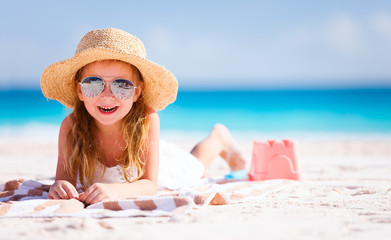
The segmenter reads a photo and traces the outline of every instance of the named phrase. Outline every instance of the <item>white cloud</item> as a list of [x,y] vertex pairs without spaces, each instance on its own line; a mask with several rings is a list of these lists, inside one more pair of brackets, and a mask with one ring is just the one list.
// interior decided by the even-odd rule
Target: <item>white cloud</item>
[[346,14],[342,14],[333,16],[326,22],[325,26],[320,28],[321,37],[324,39],[325,43],[335,50],[337,52],[344,54],[356,54],[361,50],[363,46],[363,42],[360,23],[352,17]]
[[373,14],[370,19],[371,24],[376,33],[380,36],[388,38],[389,41],[391,38],[391,13],[381,12],[377,12]]
[[235,50],[231,43],[226,41],[224,37],[207,36],[205,35],[201,36],[196,33],[192,35],[187,35],[162,27],[155,27],[148,30],[144,43],[147,48],[147,58],[166,67],[178,77],[191,79],[225,77],[231,74],[234,63],[228,58],[235,55]]
[[152,57],[159,56],[164,59],[169,59],[177,50],[178,44],[177,35],[171,30],[167,28],[161,27],[153,27],[147,31],[146,38],[144,42],[145,46],[147,49],[147,58],[149,57],[148,55],[152,55]]
[[[258,71],[252,73],[256,76],[268,78],[292,79],[293,82],[306,84],[307,79],[334,79],[334,82],[326,81],[319,82],[307,82],[312,85],[321,84],[356,84],[369,83],[375,78],[384,78],[379,80],[386,84],[388,80],[383,77],[391,77],[391,69],[388,65],[391,61],[390,40],[384,41],[383,34],[388,36],[391,18],[385,14],[378,16],[375,21],[377,25],[371,24],[370,14],[360,18],[346,13],[329,16],[322,21],[314,22],[284,30],[275,35],[273,41],[264,42],[258,46],[246,46],[254,50],[250,56],[250,59],[256,55],[260,56]],[[382,33],[374,34],[374,28]]]
[[189,50],[188,52],[190,57],[197,61],[205,61],[205,59],[208,59],[213,61],[213,62],[221,57],[221,53],[225,50],[224,44],[222,39],[217,39],[217,41],[214,39],[206,37],[199,37],[198,35],[198,37],[187,39],[186,46]]
[[[234,85],[239,82],[229,83],[229,79],[238,79],[245,84],[289,86],[300,85],[351,85],[363,83],[365,78],[378,77],[391,76],[391,68],[385,66],[391,61],[391,55],[384,54],[384,49],[388,47],[388,42],[379,41],[380,35],[387,33],[389,18],[384,16],[371,19],[368,15],[364,18],[342,13],[336,15],[334,14],[320,21],[304,25],[299,25],[284,29],[280,29],[268,38],[263,38],[262,36],[252,39],[245,35],[235,38],[224,35],[212,34],[200,36],[196,33],[183,34],[166,28],[155,28],[148,31],[146,45],[153,61],[164,65],[176,75],[185,85],[192,82],[184,82],[187,78],[206,83],[213,78],[214,84],[225,84]],[[259,82],[261,79],[274,79],[273,82]],[[373,34],[374,30],[383,34]],[[321,79],[317,83],[314,79]],[[345,79],[342,83],[339,79]]]

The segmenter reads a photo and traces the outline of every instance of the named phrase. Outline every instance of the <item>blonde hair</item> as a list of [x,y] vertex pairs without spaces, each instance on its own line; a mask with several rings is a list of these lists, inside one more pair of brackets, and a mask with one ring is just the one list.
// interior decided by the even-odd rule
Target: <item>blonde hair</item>
[[[70,157],[65,156],[65,171],[75,182],[78,177],[83,189],[85,189],[94,183],[98,164],[105,166],[105,157],[101,149],[100,144],[96,136],[97,128],[94,118],[89,114],[85,107],[83,102],[78,99],[71,118],[71,130],[69,131],[67,145],[68,143],[67,152]],[[116,159],[120,164],[124,178],[128,183],[140,179],[144,172],[145,149],[147,149],[149,124],[146,114],[146,107],[142,93],[136,102],[134,102],[132,108],[122,121],[121,131],[126,144],[120,159]],[[83,68],[79,69],[75,76],[75,84],[81,81]],[[99,177],[102,179],[105,172],[105,167],[103,167]],[[138,71],[140,82],[142,81],[142,77],[137,68],[129,64]]]

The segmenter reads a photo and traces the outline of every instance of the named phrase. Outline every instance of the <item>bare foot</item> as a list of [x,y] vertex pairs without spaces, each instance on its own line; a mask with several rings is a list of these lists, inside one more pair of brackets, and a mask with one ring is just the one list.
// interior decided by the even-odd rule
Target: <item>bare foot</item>
[[246,164],[246,161],[243,156],[242,152],[230,133],[229,131],[224,125],[220,124],[216,124],[213,129],[212,132],[218,136],[223,144],[223,150],[220,154],[220,155],[228,164],[231,170],[231,171],[235,171],[244,169]]

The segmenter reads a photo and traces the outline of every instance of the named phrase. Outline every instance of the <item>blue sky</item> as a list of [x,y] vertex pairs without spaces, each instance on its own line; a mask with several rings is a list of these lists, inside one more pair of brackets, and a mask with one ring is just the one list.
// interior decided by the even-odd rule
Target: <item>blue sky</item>
[[87,32],[93,29],[111,27],[120,28],[133,34],[141,39],[146,47],[148,59],[163,65],[177,77],[181,87],[188,88],[229,88],[276,87],[280,88],[327,87],[359,87],[363,86],[380,87],[391,86],[391,1],[367,0],[289,1],[138,1],[10,1],[0,0],[0,45],[1,59],[0,88],[10,88],[21,84],[27,87],[39,87],[39,78],[44,68],[52,63],[72,56],[81,37]]

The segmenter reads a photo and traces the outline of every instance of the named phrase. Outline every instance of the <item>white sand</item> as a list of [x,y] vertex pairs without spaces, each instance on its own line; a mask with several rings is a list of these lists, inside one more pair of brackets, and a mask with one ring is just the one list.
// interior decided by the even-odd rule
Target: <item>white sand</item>
[[[151,218],[108,218],[104,219],[84,218],[22,218],[0,219],[0,239],[75,239],[79,238],[112,239],[240,239],[246,238],[263,239],[390,239],[391,233],[391,135],[364,135],[286,134],[295,137],[298,142],[300,160],[305,180],[292,187],[286,188],[260,199],[252,200],[242,204],[219,206],[210,206],[194,210],[191,214],[171,217]],[[29,178],[41,181],[51,182],[55,173],[57,149],[56,134],[16,134],[8,132],[0,135],[0,181],[22,178]],[[162,136],[189,150],[203,134],[163,133]],[[244,149],[247,156],[251,155],[251,141],[258,136],[254,134],[238,133],[240,146]],[[208,174],[213,175],[223,174],[228,167],[219,159],[212,167]],[[284,133],[274,134],[269,133],[263,138],[284,137]]]

